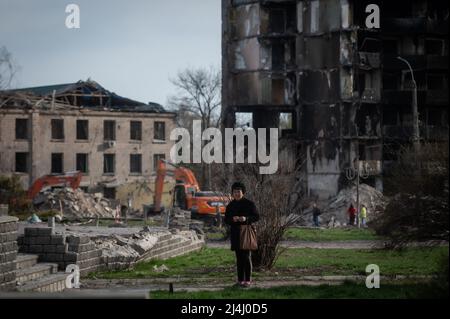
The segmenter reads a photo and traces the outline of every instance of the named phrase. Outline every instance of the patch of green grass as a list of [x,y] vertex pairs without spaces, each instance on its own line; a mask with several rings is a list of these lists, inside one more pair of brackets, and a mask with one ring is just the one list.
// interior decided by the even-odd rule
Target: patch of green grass
[[378,240],[383,238],[376,235],[374,231],[369,229],[349,228],[320,229],[319,229],[290,228],[285,232],[285,239],[290,240],[294,240],[316,242],[338,241],[361,240]]
[[205,232],[206,238],[206,239],[211,240],[224,240],[225,238],[225,233],[223,232],[207,232],[206,234]]
[[[93,273],[89,277],[106,278],[136,278],[157,277],[161,278],[178,276],[189,277],[205,275],[215,276],[219,273],[225,273],[234,270],[234,253],[228,249],[216,248],[204,248],[199,251],[193,252],[187,255],[175,257],[164,261],[158,260],[152,260],[139,263],[132,269],[124,271],[117,271],[101,273]],[[154,271],[154,266],[160,266],[163,264],[167,266],[170,270],[160,273]]]
[[314,272],[318,275],[346,275],[351,274],[356,275],[360,274],[364,275],[366,266],[370,264],[375,264],[379,266],[381,275],[430,275],[437,271],[441,254],[449,247],[437,247],[435,248],[410,248],[402,251],[384,250],[359,250],[337,249],[313,249],[309,248],[301,249],[289,249],[282,254],[276,264],[276,268],[298,268]]
[[[310,275],[365,275],[366,265],[375,264],[379,266],[381,275],[432,275],[438,270],[440,257],[449,247],[438,247],[436,248],[410,248],[403,251],[377,250],[316,249],[288,249],[280,256],[271,272],[254,273],[255,277],[266,276],[272,276],[275,271],[281,275],[295,276]],[[194,278],[217,278],[232,280],[235,275],[235,257],[233,252],[228,249],[218,248],[204,248],[200,251],[162,261],[156,260],[139,263],[131,270],[97,273],[91,274],[90,277],[110,279],[119,278],[164,278],[171,277]],[[160,267],[163,263],[170,269],[162,273],[155,272],[152,268],[156,265]]]
[[397,299],[432,298],[445,298],[445,296],[436,296],[429,285],[425,284],[389,285],[382,285],[377,289],[368,289],[365,285],[350,283],[343,283],[345,284],[334,286],[329,285],[311,286],[298,286],[276,287],[263,289],[259,288],[244,289],[240,288],[226,288],[220,291],[176,292],[172,294],[166,291],[160,291],[150,292],[150,299],[355,299]]

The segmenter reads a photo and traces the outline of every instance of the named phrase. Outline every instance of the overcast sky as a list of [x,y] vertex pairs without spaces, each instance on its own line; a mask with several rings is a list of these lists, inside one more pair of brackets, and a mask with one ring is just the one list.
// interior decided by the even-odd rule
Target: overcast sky
[[[221,25],[220,0],[47,0],[0,0],[0,46],[6,46],[13,56],[15,63],[21,67],[14,82],[14,87],[26,87],[76,82],[81,79],[85,80],[89,77],[117,94],[144,102],[155,102],[166,105],[167,96],[176,92],[168,79],[175,76],[178,71],[188,67],[215,66],[220,67],[221,55]],[[65,12],[66,5],[73,3],[80,5],[81,29],[68,29],[65,24],[66,18],[69,14]]]

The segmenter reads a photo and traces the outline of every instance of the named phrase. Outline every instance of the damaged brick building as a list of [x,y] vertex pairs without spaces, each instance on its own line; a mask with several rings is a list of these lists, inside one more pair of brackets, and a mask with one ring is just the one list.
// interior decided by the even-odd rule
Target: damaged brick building
[[[309,195],[327,198],[334,195],[348,182],[344,173],[347,168],[354,167],[359,156],[361,166],[368,168],[370,177],[364,182],[383,191],[383,178],[401,145],[411,143],[413,128],[412,102],[414,85],[408,65],[402,59],[410,62],[417,85],[417,98],[420,138],[435,141],[448,140],[448,4],[443,1],[380,1],[324,0],[305,1],[291,0],[222,0],[223,126],[234,127],[238,113],[252,113],[253,128],[280,127],[282,141],[289,146],[288,153],[302,165],[302,181],[304,189]],[[366,28],[366,6],[376,3],[380,9],[380,28]],[[281,119],[287,119],[290,125],[281,127]]]
[[140,180],[147,180],[155,170],[158,159],[168,158],[172,143],[169,139],[169,133],[174,127],[176,114],[165,111],[161,105],[154,103],[147,104],[122,97],[107,90],[94,81],[88,80],[75,83],[15,90],[0,92],[0,175],[16,174],[20,176],[23,185],[26,190],[37,178],[49,174],[58,174],[74,171],[83,171],[83,176],[80,188],[90,192],[102,192],[107,198],[115,198],[117,187]]

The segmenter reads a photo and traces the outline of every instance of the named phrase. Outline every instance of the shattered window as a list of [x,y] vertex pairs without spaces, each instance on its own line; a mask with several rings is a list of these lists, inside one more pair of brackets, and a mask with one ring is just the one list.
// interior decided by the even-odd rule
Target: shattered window
[[16,139],[28,139],[28,119],[16,119]]
[[293,118],[292,113],[280,113],[279,124],[279,128],[282,130],[289,130],[293,129]]
[[28,163],[29,153],[23,152],[18,152],[17,154],[16,152],[15,171],[15,172],[22,173],[28,173],[29,169],[28,168]]
[[60,119],[52,119],[51,122],[51,131],[52,139],[55,140],[63,140],[64,138],[64,120]]
[[116,139],[116,134],[115,130],[116,122],[111,120],[105,120],[104,123],[104,140],[109,141],[117,140]]
[[272,69],[275,70],[280,70],[284,69],[285,65],[285,48],[283,43],[273,43],[272,48]]
[[104,154],[104,174],[114,174],[115,172],[115,154]]
[[63,172],[63,153],[52,153],[51,156],[51,173],[54,174],[62,174]]
[[270,31],[273,33],[284,33],[285,31],[286,22],[286,18],[284,10],[276,9],[272,9],[269,14],[270,26]]
[[425,46],[427,55],[436,55],[440,56],[444,55],[444,40],[440,39],[426,39]]
[[165,137],[165,122],[155,122],[154,133],[154,139],[157,140],[163,140],[163,142],[166,138]]
[[142,122],[138,121],[131,121],[130,124],[130,139],[139,141],[142,140]]
[[142,155],[140,154],[131,154],[130,157],[130,173],[142,173]]
[[156,171],[158,167],[158,163],[160,159],[164,160],[165,158],[165,154],[154,154],[153,164],[153,168],[155,172]]
[[81,171],[83,173],[87,173],[88,171],[88,154],[83,153],[80,153],[76,154],[76,169],[77,171]]
[[285,83],[284,79],[272,79],[272,103],[278,105],[280,105],[285,103]]
[[319,1],[317,0],[316,1],[312,1],[310,4],[311,8],[310,7],[311,13],[311,21],[310,32],[313,33],[319,31]]
[[77,126],[77,140],[87,140],[89,139],[88,120],[77,120],[76,124]]

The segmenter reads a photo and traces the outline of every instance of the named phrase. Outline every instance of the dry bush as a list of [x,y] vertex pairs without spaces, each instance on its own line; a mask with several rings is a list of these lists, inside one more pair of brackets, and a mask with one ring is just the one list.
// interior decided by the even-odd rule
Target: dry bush
[[417,241],[449,241],[449,216],[448,197],[449,193],[448,172],[448,144],[428,143],[421,145],[420,150],[416,150],[412,147],[407,147],[400,151],[399,158],[390,178],[391,187],[397,191],[384,210],[374,222],[375,229],[379,234],[389,237],[391,247],[401,247],[410,242]]
[[302,219],[302,210],[294,202],[294,187],[297,181],[294,174],[281,175],[283,174],[261,175],[257,165],[247,164],[241,164],[235,165],[233,171],[234,179],[227,176],[226,187],[230,193],[231,185],[234,181],[241,181],[246,187],[246,197],[254,202],[260,215],[260,219],[256,225],[259,249],[252,253],[253,266],[259,270],[267,270],[271,269],[283,250],[279,245],[287,229]]

